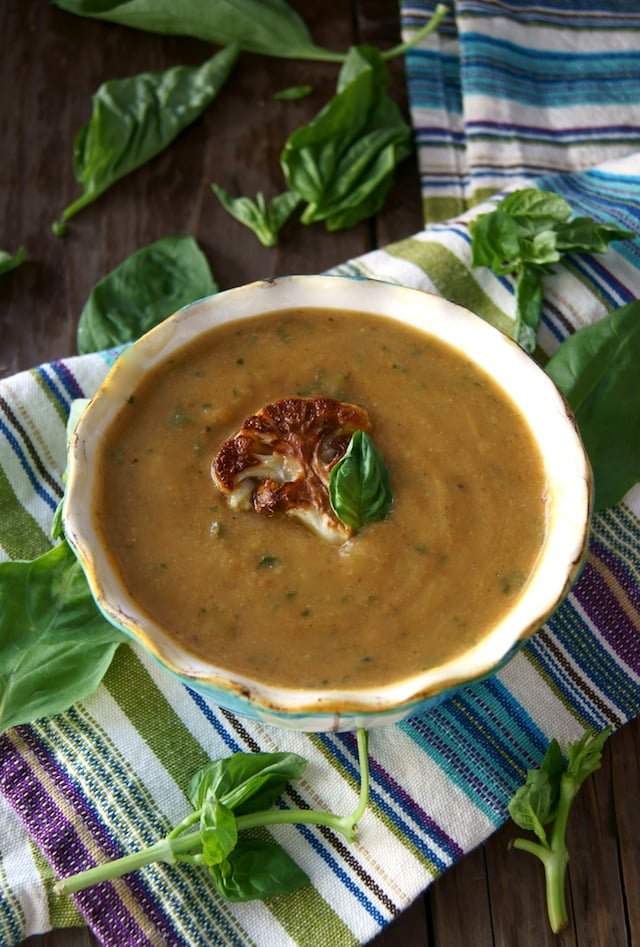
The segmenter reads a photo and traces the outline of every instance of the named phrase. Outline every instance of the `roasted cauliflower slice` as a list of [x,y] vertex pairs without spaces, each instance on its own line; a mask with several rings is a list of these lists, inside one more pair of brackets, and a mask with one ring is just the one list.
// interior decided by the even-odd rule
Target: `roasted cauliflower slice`
[[344,456],[355,430],[371,431],[371,424],[367,412],[359,406],[325,397],[312,398],[286,398],[267,405],[244,421],[240,430],[222,444],[213,460],[211,470],[213,481],[234,509],[253,509],[259,513],[270,515],[280,512],[297,519],[322,538],[332,543],[344,543],[354,531],[338,518],[330,503],[328,487],[332,467]]

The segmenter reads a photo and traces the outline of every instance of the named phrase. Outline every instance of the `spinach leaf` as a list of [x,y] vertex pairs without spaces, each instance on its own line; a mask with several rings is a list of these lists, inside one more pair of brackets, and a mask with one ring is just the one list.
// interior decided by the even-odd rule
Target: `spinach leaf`
[[573,410],[594,474],[595,495],[594,510],[600,510],[616,504],[640,478],[640,301],[636,300],[611,313],[596,323],[581,329],[565,340],[546,366],[546,370],[567,399]]
[[83,190],[82,195],[65,209],[60,220],[54,224],[54,231],[61,235],[69,218],[91,203],[118,180],[151,159],[165,148],[204,111],[224,84],[237,58],[238,48],[230,45],[198,67],[178,66],[162,71],[144,73],[128,78],[109,81],[100,86],[93,98],[92,116],[77,135],[74,144],[74,173]]
[[63,541],[35,560],[0,563],[0,731],[18,724],[31,721],[63,711],[95,689],[106,671],[118,644],[126,640],[125,636],[103,618],[92,597],[80,565],[67,543]]
[[132,341],[182,307],[200,298],[217,292],[217,286],[213,278],[207,260],[192,236],[173,236],[161,239],[136,251],[94,286],[80,316],[77,332],[78,351],[82,354],[99,351]]
[[256,838],[244,838],[239,840],[224,862],[210,869],[220,893],[232,902],[242,902],[287,894],[297,890],[309,883],[309,877],[297,865],[284,849],[272,842]]
[[572,209],[568,202],[557,194],[534,188],[525,188],[510,193],[501,200],[493,211],[479,216],[470,226],[471,235],[472,266],[488,266],[498,275],[516,273],[516,313],[514,337],[525,350],[531,353],[535,350],[537,334],[542,314],[543,298],[542,276],[568,252],[604,253],[611,241],[631,238],[634,234],[608,224],[601,224],[589,218],[580,217],[570,220]]
[[351,226],[380,210],[392,182],[396,164],[411,153],[411,132],[398,107],[387,94],[389,79],[386,65],[379,51],[366,47],[354,47],[349,52],[340,74],[336,94],[309,124],[295,131],[287,140],[281,156],[281,163],[288,187],[307,203],[301,218],[304,225],[323,220],[328,231]]
[[279,232],[291,215],[300,201],[299,197],[291,191],[286,191],[276,196],[267,204],[262,193],[257,193],[255,202],[247,197],[231,197],[226,190],[219,185],[214,183],[211,187],[224,208],[232,217],[252,230],[265,247],[271,247],[277,245]]
[[284,0],[182,0],[178,3],[174,0],[53,0],[55,5],[71,13],[96,18],[147,31],[172,35],[186,35],[220,45],[235,43],[243,50],[277,57],[316,60],[340,61],[344,56],[315,45],[303,20]]
[[342,522],[356,529],[385,518],[390,511],[393,498],[389,472],[383,459],[370,437],[364,432],[359,430],[354,432],[348,448],[343,457],[331,470],[329,485],[329,494],[332,507]]
[[6,251],[0,249],[0,275],[3,275],[19,267],[26,259],[26,250],[22,245],[14,255],[13,255]]

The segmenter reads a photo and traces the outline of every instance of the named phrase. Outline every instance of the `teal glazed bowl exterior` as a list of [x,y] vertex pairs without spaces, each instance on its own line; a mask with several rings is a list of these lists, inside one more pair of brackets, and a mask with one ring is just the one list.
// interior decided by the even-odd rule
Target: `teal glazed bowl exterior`
[[[438,704],[459,687],[497,672],[558,606],[581,570],[588,541],[592,488],[591,471],[572,414],[551,379],[516,343],[464,308],[429,293],[379,281],[327,276],[294,276],[252,283],[206,298],[185,307],[137,341],[120,356],[79,419],[70,441],[67,487],[63,509],[64,531],[81,564],[101,613],[182,682],[224,709],[268,724],[310,732],[349,730],[395,723]],[[221,664],[208,663],[185,651],[167,629],[157,626],[135,602],[114,565],[98,529],[94,515],[98,465],[95,461],[105,436],[117,415],[149,370],[216,325],[296,307],[319,307],[336,312],[358,311],[398,320],[439,338],[479,365],[508,393],[527,420],[545,465],[548,505],[547,536],[531,578],[510,610],[482,640],[457,658],[382,687],[330,691],[298,689],[266,684],[228,672]]]

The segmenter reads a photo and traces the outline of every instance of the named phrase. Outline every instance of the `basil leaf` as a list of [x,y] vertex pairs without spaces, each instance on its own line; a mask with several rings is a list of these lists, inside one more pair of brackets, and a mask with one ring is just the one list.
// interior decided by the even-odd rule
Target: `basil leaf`
[[77,135],[74,144],[74,173],[83,190],[82,195],[65,210],[54,228],[59,233],[63,232],[66,221],[97,198],[118,180],[148,161],[164,149],[206,109],[225,82],[237,58],[238,48],[229,46],[198,67],[178,66],[162,71],[144,73],[128,78],[109,81],[100,86],[93,98],[92,116]]
[[210,871],[221,894],[232,902],[243,902],[291,893],[309,883],[309,879],[305,872],[300,869],[284,849],[272,842],[256,838],[242,838],[230,854],[225,863],[211,867]]
[[371,48],[355,47],[349,51],[338,81],[338,92],[310,123],[296,130],[287,140],[281,156],[281,163],[288,187],[307,203],[300,220],[306,224],[324,220],[329,231],[351,226],[379,210],[392,183],[395,166],[411,152],[411,132],[396,104],[387,96],[388,70],[379,52]]
[[543,294],[540,274],[552,272],[552,264],[559,262],[566,252],[606,252],[610,241],[631,238],[634,234],[608,224],[600,224],[588,218],[568,219],[572,212],[569,204],[559,195],[534,188],[525,188],[506,195],[491,212],[481,215],[470,224],[472,266],[489,266],[497,276],[516,272],[516,315],[513,336],[526,351],[533,353],[543,308]]
[[499,210],[480,215],[470,226],[472,235],[471,254],[471,262],[473,267],[480,266],[490,267],[496,275],[503,275],[516,269],[520,262],[520,253],[519,230],[515,219]]
[[507,194],[498,205],[502,213],[506,214],[516,221],[521,233],[533,233],[553,228],[557,223],[567,220],[572,212],[571,207],[566,200],[554,192],[549,192],[535,188],[523,188]]
[[67,543],[63,542],[33,561],[0,562],[0,731],[15,725],[31,721],[63,711],[95,690],[107,669],[118,645],[127,637],[103,618],[92,597],[81,567]]
[[348,448],[341,460],[332,468],[329,483],[329,494],[332,508],[343,523],[357,529],[385,518],[390,511],[393,498],[389,472],[381,455],[368,434],[362,431],[355,431]]
[[567,766],[567,761],[563,754],[557,739],[553,738],[548,745],[546,752],[540,767],[548,776],[550,784],[553,788],[557,796],[560,790],[561,777]]
[[212,797],[207,797],[202,805],[200,815],[200,832],[203,860],[209,866],[217,865],[224,861],[235,846],[238,840],[238,833],[236,819],[232,811],[218,800]]
[[518,789],[510,801],[508,807],[509,814],[514,822],[521,828],[534,832],[543,844],[547,844],[547,838],[544,826],[552,819],[557,800],[557,793],[551,783],[548,775],[544,770],[537,769],[528,771],[525,783]]
[[80,315],[77,332],[77,345],[80,355],[103,350],[134,340],[185,305],[216,292],[218,288],[213,278],[206,258],[192,236],[173,236],[161,239],[135,252],[95,285]]
[[581,329],[565,340],[546,366],[546,370],[567,399],[573,410],[594,474],[595,497],[593,506],[596,511],[615,505],[640,478],[640,301],[636,300],[611,313],[596,323]]
[[0,275],[3,275],[19,267],[26,259],[26,250],[22,245],[18,250],[15,255],[13,255],[6,251],[0,249]]
[[600,768],[601,764],[603,746],[612,730],[611,725],[599,733],[587,730],[580,739],[569,744],[567,751],[568,761],[566,774],[572,778],[577,788],[581,786],[585,779]]
[[543,230],[528,237],[520,237],[520,254],[524,265],[528,264],[535,265],[540,272],[551,272],[551,264],[559,261],[562,255],[558,248],[558,238],[555,230]]
[[267,204],[262,193],[257,193],[255,202],[247,197],[232,198],[225,189],[216,184],[212,184],[212,188],[224,208],[232,217],[252,230],[264,246],[271,247],[277,245],[279,232],[291,215],[300,201],[299,197],[289,190],[276,196]]
[[557,245],[559,250],[564,251],[602,253],[607,252],[609,241],[629,239],[634,236],[633,232],[622,230],[612,225],[600,224],[590,218],[579,217],[557,226]]
[[293,753],[275,753],[233,754],[229,757],[208,763],[194,775],[186,792],[194,809],[200,809],[207,797],[213,797],[221,801],[237,814],[270,808],[281,795],[288,782],[301,776],[308,763],[304,758]]
[[53,0],[55,5],[71,13],[96,18],[147,31],[171,35],[185,35],[223,46],[235,43],[242,49],[255,53],[286,58],[341,60],[343,56],[315,45],[303,20],[284,0],[182,0],[178,3],[174,0]]
[[543,294],[541,276],[538,268],[525,262],[521,268],[516,279],[516,320],[514,330],[514,338],[526,352],[533,353],[535,349],[538,330],[541,319],[543,302]]
[[534,831],[543,842],[546,835],[543,827],[555,818],[559,799],[562,776],[566,769],[567,763],[556,739],[552,739],[548,747],[540,767],[536,770],[528,770],[526,782],[515,794],[509,805],[509,811],[513,819],[520,827]]

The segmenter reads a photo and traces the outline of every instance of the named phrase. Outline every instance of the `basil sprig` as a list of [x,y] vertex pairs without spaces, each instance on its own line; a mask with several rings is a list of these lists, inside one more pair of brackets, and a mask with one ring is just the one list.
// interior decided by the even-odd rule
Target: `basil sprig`
[[508,806],[509,815],[517,826],[533,834],[538,838],[518,837],[512,841],[513,848],[528,852],[538,858],[544,866],[548,918],[553,933],[558,933],[568,925],[568,913],[565,894],[567,868],[569,861],[566,834],[568,820],[575,799],[584,781],[601,767],[603,745],[611,732],[611,726],[598,733],[587,729],[581,738],[569,744],[566,759],[556,739],[551,741],[539,768],[527,770],[525,782],[517,789]]
[[359,430],[354,432],[346,452],[339,462],[332,468],[329,484],[329,495],[332,508],[342,522],[355,529],[360,529],[367,525],[386,518],[392,508],[393,496],[389,472],[382,456],[367,433]]
[[[356,809],[345,816],[314,809],[272,808],[290,781],[300,778],[308,762],[296,753],[236,753],[226,758],[212,761],[196,773],[189,784],[187,795],[193,809],[165,838],[143,850],[97,866],[59,881],[53,889],[59,894],[70,894],[106,880],[114,879],[153,862],[182,863],[202,866],[207,869],[221,895],[234,902],[242,902],[290,893],[308,883],[308,876],[278,844],[264,837],[255,837],[255,831],[272,825],[301,824],[324,826],[340,833],[350,843],[356,838],[358,823],[368,805],[369,785],[368,736],[364,729],[357,730],[358,756],[361,774],[359,799]],[[253,830],[254,835],[244,836],[246,830]]]
[[571,218],[572,210],[568,202],[557,194],[534,188],[525,188],[513,192],[502,199],[493,211],[479,216],[470,226],[472,237],[471,249],[473,266],[489,266],[496,275],[516,274],[516,318],[513,337],[529,354],[535,350],[543,303],[542,276],[568,252],[605,253],[612,240],[625,240],[635,235],[631,232],[584,217]]
[[285,143],[280,159],[287,189],[267,205],[260,194],[255,202],[245,197],[232,197],[217,184],[211,186],[227,211],[238,221],[251,229],[265,246],[276,245],[281,225],[301,205],[300,221],[304,226],[323,221],[328,232],[345,229],[375,215],[382,207],[393,183],[396,166],[412,151],[412,133],[399,108],[388,94],[389,76],[386,60],[403,53],[422,38],[436,30],[448,9],[440,3],[426,24],[417,32],[410,42],[382,52],[372,47],[352,46],[344,57],[334,95],[308,124],[295,130]]
[[262,192],[258,192],[254,201],[248,197],[233,197],[223,188],[214,182],[212,189],[218,198],[223,207],[230,215],[253,231],[264,247],[271,247],[277,244],[280,231],[291,215],[300,201],[299,197],[291,191],[287,191],[275,196],[267,203]]
[[224,84],[237,58],[238,46],[228,46],[198,67],[178,66],[166,70],[143,73],[127,78],[107,81],[99,87],[92,101],[92,117],[80,130],[75,139],[73,162],[74,174],[83,191],[80,197],[65,209],[60,220],[53,225],[54,233],[63,234],[68,220],[95,200],[118,180],[161,152],[204,111]]

